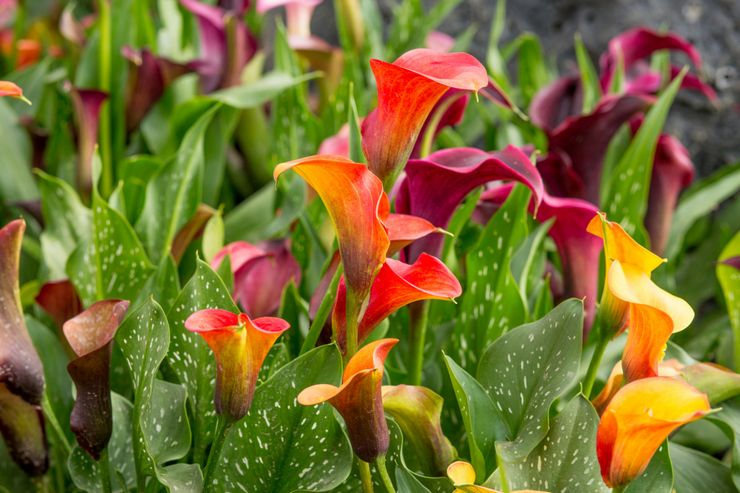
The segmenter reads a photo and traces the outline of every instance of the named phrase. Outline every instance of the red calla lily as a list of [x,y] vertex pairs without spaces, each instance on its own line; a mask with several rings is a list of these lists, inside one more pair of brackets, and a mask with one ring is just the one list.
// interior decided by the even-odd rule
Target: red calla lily
[[69,82],[65,86],[69,92],[75,112],[78,131],[78,157],[77,180],[78,189],[88,195],[92,188],[92,162],[98,135],[98,126],[101,108],[108,96],[105,92],[93,89],[83,89],[75,87]]

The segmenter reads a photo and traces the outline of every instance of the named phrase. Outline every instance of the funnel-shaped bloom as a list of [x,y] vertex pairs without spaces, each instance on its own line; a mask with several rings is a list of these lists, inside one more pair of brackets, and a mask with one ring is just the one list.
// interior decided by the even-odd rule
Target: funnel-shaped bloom
[[285,7],[286,15],[286,26],[289,37],[311,38],[310,23],[314,9],[324,0],[257,0],[256,12],[263,14],[272,9],[280,7]]
[[[459,296],[462,292],[461,285],[452,272],[438,258],[423,253],[414,264],[408,264],[388,258],[374,281],[366,308],[359,323],[358,332],[358,343],[362,342],[380,322],[402,307],[414,302],[428,299],[451,300]],[[343,349],[346,343],[346,289],[344,283],[340,282],[332,318],[336,341]]]
[[651,281],[650,273],[665,261],[640,245],[626,233],[618,223],[608,221],[603,214],[597,214],[588,225],[589,232],[603,239],[606,262],[606,281],[602,297],[602,320],[607,331],[614,331],[624,327],[628,328],[628,336],[622,360],[625,375],[629,381],[658,375],[658,364],[663,358],[665,346],[672,333],[685,329],[693,321],[694,312],[685,301],[663,290]]
[[92,162],[97,142],[99,117],[101,108],[108,96],[105,92],[93,89],[79,89],[67,82],[66,88],[69,92],[73,105],[77,123],[78,153],[77,182],[78,188],[82,193],[89,194],[92,187]]
[[349,361],[344,369],[341,387],[325,384],[314,385],[305,389],[298,395],[297,400],[301,405],[310,406],[325,402],[330,403],[343,417],[354,453],[363,461],[371,462],[387,452],[389,444],[389,433],[383,409],[381,388],[385,361],[388,353],[398,341],[397,339],[381,339],[362,347]]
[[[476,476],[475,471],[472,465],[463,461],[456,461],[447,467],[447,476],[456,488],[453,493],[501,493],[497,490],[482,486],[475,485]],[[535,490],[516,490],[511,493],[548,493]]]
[[63,280],[47,282],[41,288],[35,299],[36,303],[53,319],[57,327],[61,329],[65,322],[81,312],[83,308],[82,302],[73,285],[68,279]]
[[186,329],[200,334],[214,353],[217,364],[215,399],[216,411],[231,420],[235,421],[243,417],[250,408],[260,369],[265,358],[279,336],[289,328],[289,324],[280,318],[264,317],[252,320],[245,313],[237,314],[219,309],[205,309],[191,314],[185,322]]
[[442,53],[427,49],[416,49],[405,53],[392,64],[374,59],[370,62],[378,88],[378,106],[364,121],[362,126],[363,146],[370,168],[383,182],[389,190],[409,157],[423,124],[439,99],[451,88],[476,92],[488,85],[489,80],[485,68],[473,57],[464,53]]
[[624,486],[642,474],[656,451],[672,431],[685,424],[699,419],[710,412],[710,406],[706,396],[688,384],[679,380],[667,377],[652,377],[629,383],[616,394],[602,415],[597,434],[597,454],[604,482],[610,487]]
[[144,47],[140,52],[128,47],[123,47],[123,54],[129,61],[129,76],[126,101],[126,129],[130,132],[137,128],[142,120],[153,106],[162,96],[171,83],[179,77],[192,71],[191,65],[182,64],[156,55]]
[[441,416],[443,405],[443,398],[431,390],[421,386],[398,385],[398,386],[382,386],[383,405],[386,412],[391,415],[401,428],[405,437],[413,450],[419,467],[426,475],[437,476],[443,474],[447,467],[457,457],[457,452],[445,435],[441,426]]
[[65,322],[63,328],[65,336],[77,358],[70,362],[67,368],[77,390],[75,403],[70,418],[70,426],[80,446],[96,460],[109,442],[112,432],[112,411],[109,376],[113,340],[116,332],[124,318],[129,306],[129,301],[113,300],[105,300],[96,303],[75,317]]
[[23,95],[22,89],[14,83],[7,81],[0,81],[0,97],[11,97],[19,99],[24,101],[29,102]]
[[443,234],[447,233],[443,229],[435,227],[432,223],[420,217],[404,214],[389,213],[383,221],[387,228],[390,244],[387,255],[393,255],[412,243],[431,234]]
[[[544,187],[537,169],[520,149],[510,146],[502,151],[489,153],[471,148],[460,148],[443,150],[433,153],[427,159],[411,160],[406,167],[406,176],[400,185],[396,202],[396,208],[398,212],[423,218],[438,227],[445,228],[457,207],[468,194],[477,187],[494,180],[512,180],[521,182],[532,190],[537,205],[544,194]],[[438,256],[442,245],[442,238],[438,235],[432,235],[416,242],[407,249],[406,260],[415,261],[423,251]]]
[[566,119],[580,114],[583,106],[583,93],[579,75],[561,77],[537,92],[530,103],[529,112],[532,123],[550,135]]
[[390,243],[387,232],[382,220],[389,209],[388,200],[379,179],[369,171],[366,166],[338,156],[313,156],[277,165],[274,171],[275,180],[286,170],[294,169],[314,189],[321,198],[334,224],[347,283],[357,300],[363,301],[369,293],[374,277],[385,260]]

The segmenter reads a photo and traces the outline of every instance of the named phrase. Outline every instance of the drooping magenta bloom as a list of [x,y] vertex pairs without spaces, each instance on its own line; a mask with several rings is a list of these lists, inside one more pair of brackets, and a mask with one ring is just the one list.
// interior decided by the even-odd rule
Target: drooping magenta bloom
[[0,228],[0,430],[12,459],[29,475],[42,475],[48,468],[48,453],[46,444],[43,413],[40,406],[44,390],[44,375],[42,363],[28,333],[24,319],[20,300],[19,269],[21,246],[25,225],[24,220],[15,220]]
[[69,363],[67,368],[77,390],[76,399],[70,418],[70,426],[80,446],[97,461],[112,436],[112,409],[109,376],[113,342],[115,334],[124,318],[129,306],[129,302],[120,300],[104,300],[94,304],[78,315],[64,323],[63,329],[66,339],[77,357]]
[[291,281],[298,285],[301,279],[301,268],[291,253],[288,240],[277,240],[263,243],[257,246],[242,241],[238,241],[227,245],[217,253],[212,262],[213,269],[217,269],[225,257],[229,255],[231,268],[234,278],[234,298],[246,312],[256,317],[269,316],[275,314],[279,307],[283,291]]
[[213,352],[217,363],[215,406],[218,413],[233,421],[239,420],[247,413],[251,405],[260,369],[269,351],[281,334],[290,327],[284,319],[270,317],[263,317],[252,320],[244,313],[236,314],[222,309],[205,309],[194,313],[184,322],[187,330],[200,334]]
[[390,189],[409,157],[425,121],[440,98],[451,88],[476,92],[487,86],[489,81],[485,68],[473,57],[464,53],[442,53],[427,49],[416,49],[406,53],[392,63],[374,59],[370,61],[378,89],[378,107],[366,117],[362,125],[363,147],[370,168],[383,182],[386,189]]
[[332,405],[343,417],[352,447],[357,457],[366,462],[373,462],[377,457],[386,455],[389,444],[389,433],[383,408],[382,395],[382,382],[385,361],[389,352],[398,341],[397,339],[381,339],[362,347],[349,361],[344,369],[341,387],[327,384],[314,385],[305,389],[298,395],[297,400],[302,405],[311,406],[326,402]]
[[[544,187],[538,171],[526,155],[516,147],[510,146],[502,151],[488,153],[477,149],[469,148],[448,149],[436,152],[424,159],[410,160],[406,166],[406,176],[400,183],[396,203],[397,212],[417,216],[425,219],[437,227],[446,228],[455,210],[467,195],[475,188],[491,181],[500,180],[514,180],[522,183],[532,190],[537,205],[544,193]],[[438,235],[431,235],[417,241],[406,249],[406,260],[414,262],[423,252],[438,256],[442,245],[442,238]]]
[[78,190],[85,194],[89,194],[92,188],[92,162],[97,142],[99,117],[102,106],[108,96],[105,92],[93,89],[83,89],[75,87],[68,82],[65,86],[69,93],[73,104],[77,125],[78,153],[77,182]]

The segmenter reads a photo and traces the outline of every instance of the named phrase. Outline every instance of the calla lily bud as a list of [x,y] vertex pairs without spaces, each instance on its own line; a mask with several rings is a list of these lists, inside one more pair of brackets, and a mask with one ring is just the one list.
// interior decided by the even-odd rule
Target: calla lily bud
[[96,303],[78,315],[64,323],[63,330],[66,338],[77,358],[70,362],[67,368],[77,390],[77,395],[70,419],[70,427],[75,434],[79,445],[96,460],[109,442],[112,432],[112,409],[109,378],[111,354],[114,336],[124,318],[129,306],[129,301],[113,300],[105,300]]
[[[499,490],[495,490],[491,488],[480,486],[474,484],[476,479],[475,471],[472,465],[463,461],[456,461],[447,467],[447,476],[456,488],[453,493],[500,493]],[[535,490],[516,490],[511,493],[548,493]]]

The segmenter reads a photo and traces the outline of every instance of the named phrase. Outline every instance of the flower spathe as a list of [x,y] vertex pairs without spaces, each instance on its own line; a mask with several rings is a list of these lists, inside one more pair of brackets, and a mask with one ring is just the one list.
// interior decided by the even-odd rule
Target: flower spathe
[[415,49],[404,54],[391,64],[374,58],[370,63],[378,88],[378,107],[366,117],[362,125],[363,146],[370,168],[383,182],[387,189],[391,187],[409,157],[423,124],[439,99],[451,88],[476,92],[487,86],[489,81],[485,68],[473,56],[463,53],[444,53],[428,49]]
[[284,319],[270,317],[263,317],[252,320],[244,313],[237,314],[221,309],[205,309],[194,313],[184,322],[187,330],[200,334],[213,352],[217,363],[215,402],[216,412],[235,422],[243,417],[250,408],[260,369],[268,353],[281,334],[290,327]]
[[[453,493],[500,493],[498,490],[474,484],[476,479],[475,471],[472,465],[464,461],[456,461],[448,466],[447,471],[447,476],[456,488]],[[548,493],[536,490],[516,490],[511,493]]]
[[389,433],[383,408],[381,387],[382,383],[384,362],[389,352],[398,341],[397,339],[381,339],[362,347],[349,361],[344,369],[341,387],[327,384],[314,385],[305,389],[298,395],[297,400],[301,405],[310,406],[326,402],[330,403],[343,417],[354,453],[363,461],[370,462],[386,454],[389,444]]
[[597,432],[597,454],[604,482],[610,487],[624,486],[642,474],[647,467],[653,455],[671,432],[683,425],[701,418],[711,411],[707,396],[685,382],[669,377],[651,377],[629,383],[617,392],[603,413]]
[[0,97],[12,97],[21,100],[30,104],[30,101],[24,97],[22,89],[19,86],[12,82],[6,81],[0,81]]
[[628,336],[622,359],[625,377],[629,381],[658,375],[658,365],[663,357],[665,346],[672,333],[685,329],[693,321],[694,312],[686,301],[665,291],[652,282],[650,278],[651,272],[665,261],[642,246],[629,236],[618,223],[608,221],[604,214],[598,213],[589,224],[587,231],[603,239],[606,263],[606,281],[601,304],[602,323],[607,333],[627,328]]

